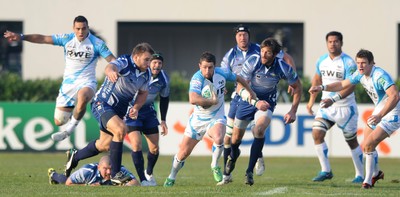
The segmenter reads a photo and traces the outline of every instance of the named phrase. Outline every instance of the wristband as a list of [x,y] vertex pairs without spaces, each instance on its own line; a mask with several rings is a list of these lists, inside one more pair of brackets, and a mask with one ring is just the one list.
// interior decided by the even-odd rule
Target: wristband
[[338,93],[333,96],[329,98],[334,102],[338,101],[343,98],[341,96],[339,93]]
[[256,100],[252,99],[251,102],[251,103],[255,108],[256,106],[259,101],[258,99]]
[[21,33],[20,36],[20,40],[23,41],[24,39],[24,34]]
[[324,91],[326,87],[325,85],[319,85],[319,87],[320,87],[322,91]]

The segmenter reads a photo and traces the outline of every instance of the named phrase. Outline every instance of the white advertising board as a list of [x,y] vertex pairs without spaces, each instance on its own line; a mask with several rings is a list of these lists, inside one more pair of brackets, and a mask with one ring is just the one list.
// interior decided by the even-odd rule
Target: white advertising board
[[[314,144],[311,133],[313,120],[314,117],[307,113],[305,104],[300,104],[297,115],[297,119],[294,123],[284,126],[283,117],[289,110],[292,105],[286,104],[278,103],[273,115],[273,119],[270,126],[267,130],[265,137],[265,144],[263,150],[264,156],[293,156],[297,157],[310,156],[315,156]],[[181,102],[170,102],[167,118],[167,122],[169,129],[168,136],[160,136],[160,153],[163,155],[173,155],[177,153],[189,116],[190,111],[192,107],[189,103]],[[327,134],[325,139],[329,148],[329,155],[335,157],[350,157],[350,150],[340,129],[334,126]],[[377,149],[379,153],[380,157],[400,157],[400,152],[394,150],[400,150],[400,138],[397,131],[391,137],[381,142]],[[358,138],[360,145],[363,140],[363,130],[367,118],[371,113],[375,106],[371,105],[358,105],[359,115],[358,128]],[[191,155],[211,155],[211,150],[212,142],[210,138],[205,136],[202,141],[198,143]],[[251,131],[247,130],[240,147],[242,155],[249,155],[253,137]],[[230,104],[226,103],[225,108],[226,114]],[[314,112],[318,109],[318,105],[314,105]]]

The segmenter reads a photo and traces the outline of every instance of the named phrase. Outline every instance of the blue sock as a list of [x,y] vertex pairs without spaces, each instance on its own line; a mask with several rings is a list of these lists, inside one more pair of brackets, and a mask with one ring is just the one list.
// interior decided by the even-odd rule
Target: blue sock
[[95,156],[99,154],[101,152],[96,148],[95,144],[96,140],[89,142],[89,144],[85,147],[82,149],[77,151],[74,157],[74,159],[77,163],[78,162],[81,160]]
[[147,167],[146,171],[148,175],[152,175],[153,174],[153,170],[156,163],[158,159],[159,155],[157,152],[157,154],[153,154],[150,152],[148,152],[147,158],[148,162],[147,163]]
[[67,178],[64,174],[60,174],[55,172],[55,174],[54,172],[51,178],[53,178],[51,179],[59,183],[60,184],[65,184],[65,183],[67,179]]
[[253,172],[254,167],[260,154],[262,151],[264,144],[265,139],[264,137],[262,138],[254,138],[254,140],[251,147],[250,157],[248,167],[246,171],[246,173],[251,172]]
[[230,156],[231,151],[231,147],[227,148],[224,148],[223,158],[224,164],[224,174],[227,175],[225,172],[226,172],[226,165],[229,154]]
[[136,171],[140,179],[140,181],[147,180],[144,174],[144,160],[142,151],[136,151],[138,152],[132,151],[131,154],[134,165],[136,169]]
[[123,142],[117,142],[111,141],[110,146],[110,151],[111,169],[111,177],[114,177],[117,173],[121,171],[122,154]]
[[241,142],[237,143],[239,144],[231,144],[231,151],[230,155],[233,161],[236,161],[240,154],[239,145],[240,147]]

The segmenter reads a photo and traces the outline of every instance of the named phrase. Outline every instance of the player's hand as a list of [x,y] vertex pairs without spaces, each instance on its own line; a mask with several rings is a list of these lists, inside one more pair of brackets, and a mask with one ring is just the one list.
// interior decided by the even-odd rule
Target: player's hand
[[378,124],[381,120],[381,117],[378,115],[372,115],[367,119],[367,123],[370,125],[373,125],[374,126]]
[[290,86],[288,86],[288,88],[287,93],[291,96],[293,97],[294,93],[294,88]]
[[287,113],[284,117],[284,120],[285,124],[289,124],[293,123],[296,119],[296,115],[295,113],[290,111],[291,112]]
[[320,106],[322,108],[326,108],[330,107],[333,103],[333,100],[329,98],[327,98],[322,100],[321,99]]
[[212,91],[212,99],[211,97],[212,103],[210,104],[214,105],[218,104],[218,97],[216,93],[217,92]]
[[17,34],[13,32],[6,30],[8,31],[4,32],[4,38],[5,38],[9,41],[17,41],[21,40],[21,35],[19,34]]
[[161,121],[160,125],[161,127],[161,134],[162,136],[166,136],[168,133],[168,129],[167,125],[165,121]]
[[314,86],[310,87],[310,88],[308,92],[311,94],[317,93],[322,91],[322,90],[321,86]]
[[129,117],[133,119],[134,120],[136,120],[138,116],[138,110],[137,110],[133,107],[131,107],[129,111]]
[[257,102],[255,107],[260,110],[263,111],[267,111],[270,106],[269,103],[264,100],[260,100]]
[[118,80],[119,74],[119,73],[113,70],[112,70],[108,72],[106,72],[106,73],[108,80],[109,80],[114,83]]

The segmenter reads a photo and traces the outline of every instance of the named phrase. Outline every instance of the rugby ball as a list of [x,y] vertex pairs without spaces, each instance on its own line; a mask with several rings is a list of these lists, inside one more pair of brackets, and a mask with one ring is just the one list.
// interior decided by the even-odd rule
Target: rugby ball
[[210,99],[212,98],[212,95],[214,91],[214,86],[212,82],[206,79],[204,82],[204,83],[201,94],[203,98]]

